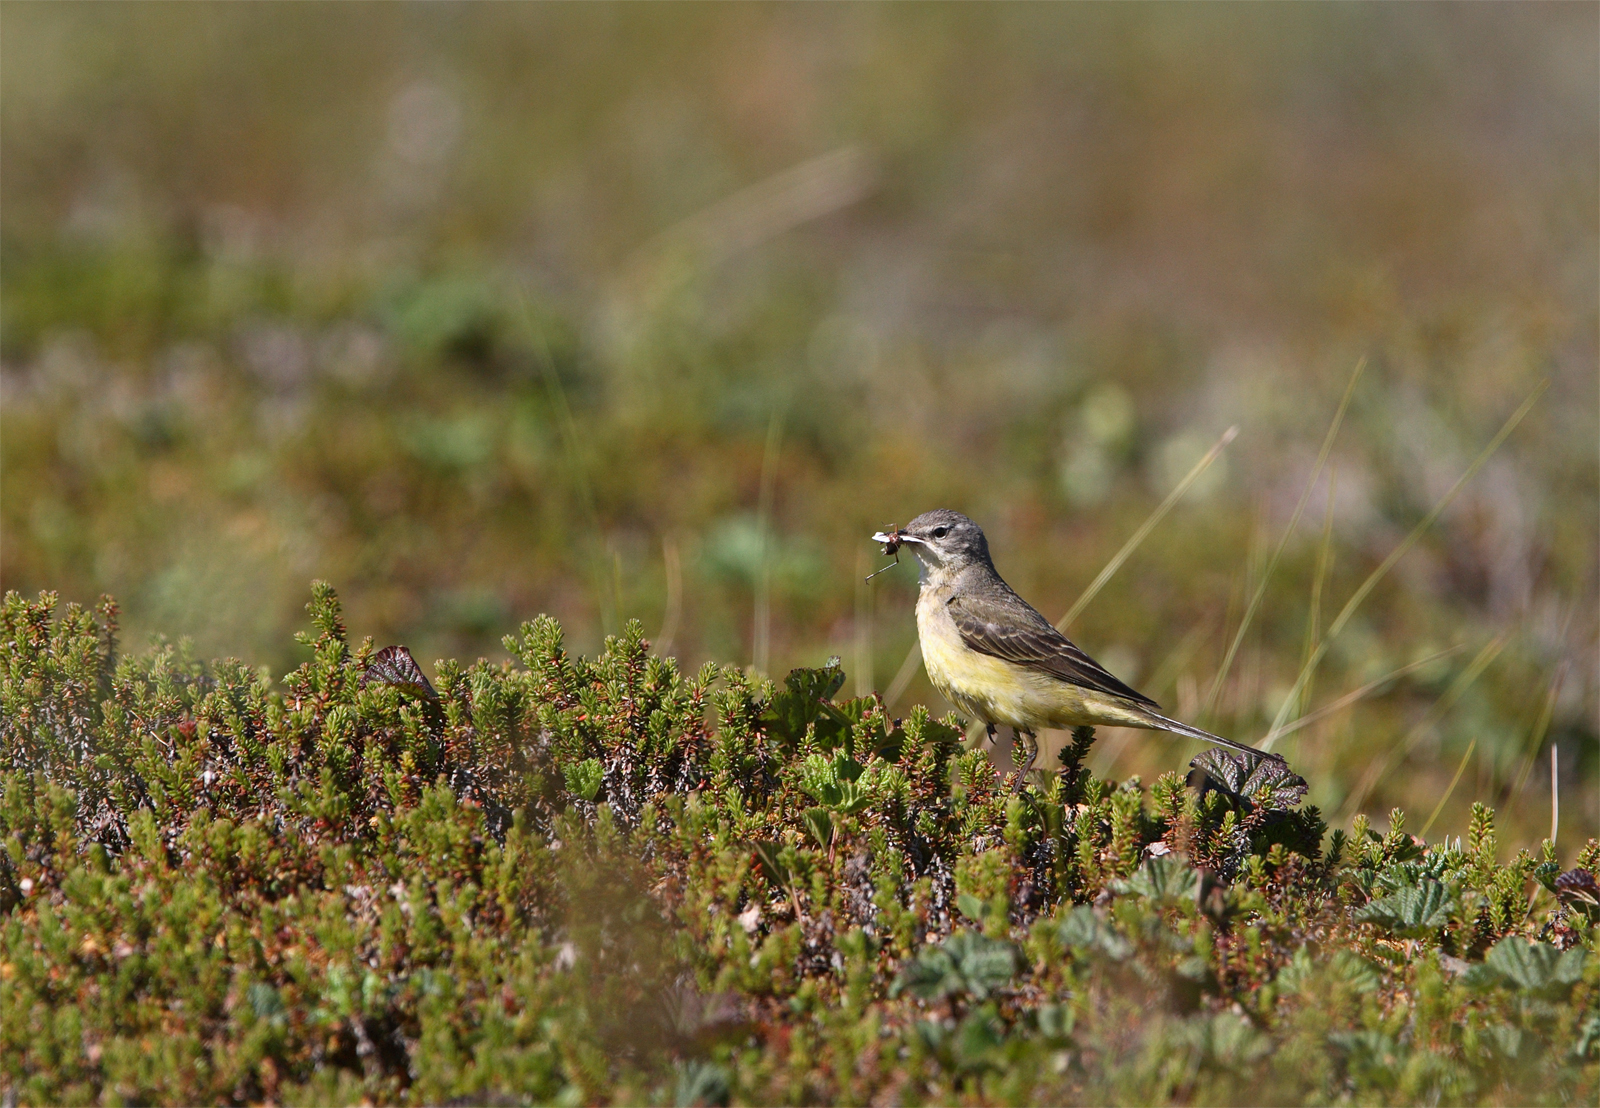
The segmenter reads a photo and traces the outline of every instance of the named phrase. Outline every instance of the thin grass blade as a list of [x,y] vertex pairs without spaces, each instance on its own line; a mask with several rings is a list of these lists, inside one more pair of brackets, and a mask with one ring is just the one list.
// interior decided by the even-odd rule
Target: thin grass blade
[[1507,421],[1463,474],[1407,536],[1367,578],[1345,604],[1311,657],[1307,660],[1272,724],[1267,735],[1257,747],[1264,751],[1271,749],[1310,678],[1330,646],[1365,598],[1442,514],[1463,488],[1476,474],[1528,413],[1550,385],[1548,378],[1539,384]]
[[[1057,625],[1058,629],[1065,629],[1081,612],[1153,529],[1237,435],[1239,427],[1231,426],[1141,525],[1107,564]],[[913,645],[884,696],[885,705],[893,707],[921,666],[920,643]]]
[[1363,699],[1376,690],[1401,677],[1432,662],[1460,652],[1465,646],[1459,645],[1432,654],[1391,671],[1326,705],[1286,725],[1279,733],[1280,738],[1317,722]]
[[896,673],[884,695],[885,706],[891,708],[896,704],[920,669],[922,660],[919,641],[913,643],[906,657]]
[[1457,785],[1476,747],[1477,740],[1475,737],[1470,743],[1449,785],[1418,834],[1420,838],[1426,839],[1427,834],[1442,811]]
[[1059,630],[1064,630],[1083,611],[1120,567],[1237,435],[1240,428],[1236,425],[1229,428],[1168,495],[1105,566],[1056,625]]
[[[1320,640],[1323,593],[1332,560],[1332,526],[1338,473],[1335,467],[1330,469],[1328,497],[1325,513],[1323,532],[1316,563],[1302,659],[1302,666],[1306,663]],[[1312,699],[1314,678],[1308,678],[1297,712]]]
[[1203,719],[1209,719],[1225,679],[1263,598],[1275,568],[1296,528],[1329,455],[1357,385],[1368,363],[1364,355],[1358,362],[1327,431],[1311,475],[1282,536],[1268,561],[1255,590],[1198,714]]
[[1371,764],[1358,785],[1346,802],[1343,817],[1347,818],[1358,811],[1375,785],[1438,723],[1466,690],[1498,655],[1507,641],[1507,636],[1503,633],[1488,642],[1423,717],[1407,734],[1401,742],[1392,747],[1386,755]]
[[662,626],[655,643],[656,654],[664,656],[670,654],[682,613],[682,573],[680,556],[677,544],[672,534],[663,537],[663,561],[666,585],[666,600]]
[[556,411],[564,455],[581,511],[589,528],[593,551],[589,559],[591,576],[599,609],[602,635],[610,635],[619,629],[613,589],[609,579],[609,568],[603,547],[603,536],[574,417],[558,375],[544,330],[535,321],[526,290],[518,281],[513,287],[524,327],[533,344],[550,401]]
[[1526,746],[1527,752],[1509,795],[1513,801],[1520,795],[1541,747],[1553,715],[1553,710],[1571,662],[1564,659],[1558,668],[1545,697],[1538,716],[1530,732],[1530,736]]
[[771,620],[770,598],[771,590],[771,544],[769,536],[774,482],[783,425],[783,409],[775,406],[770,419],[764,449],[758,496],[757,529],[761,545],[761,561],[755,598],[752,669],[761,674],[768,672]]

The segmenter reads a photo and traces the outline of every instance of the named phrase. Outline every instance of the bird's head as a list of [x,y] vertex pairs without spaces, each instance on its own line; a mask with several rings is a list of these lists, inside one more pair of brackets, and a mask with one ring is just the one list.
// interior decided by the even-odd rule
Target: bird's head
[[948,509],[937,509],[918,516],[902,528],[875,534],[873,539],[884,544],[885,553],[895,553],[903,545],[909,547],[921,564],[925,574],[938,573],[942,575],[958,572],[970,564],[991,564],[986,539],[980,527],[965,515]]

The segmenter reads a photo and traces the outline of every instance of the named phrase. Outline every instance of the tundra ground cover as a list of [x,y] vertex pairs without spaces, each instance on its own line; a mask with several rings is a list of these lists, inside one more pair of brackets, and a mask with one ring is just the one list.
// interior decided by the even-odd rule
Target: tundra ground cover
[[[1310,720],[1278,740],[1333,823],[1400,807],[1462,834],[1474,800],[1494,805],[1503,844],[1534,847],[1550,832],[1552,747],[1564,843],[1600,828],[1597,405],[1600,11],[1590,5],[1388,6],[375,6],[10,4],[0,54],[0,591],[119,598],[126,641],[142,648],[151,632],[289,672],[308,579],[334,582],[354,627],[423,658],[504,659],[502,635],[540,611],[560,618],[571,650],[592,655],[632,617],[687,669],[736,661],[773,676],[841,654],[853,696],[897,687],[889,712],[944,706],[916,670],[894,683],[914,640],[909,569],[858,585],[874,563],[867,535],[941,505],[981,522],[1006,580],[1053,619],[1066,611],[1209,443],[1236,424],[1238,438],[1072,624],[1072,636],[1115,673],[1193,724],[1258,743],[1285,709]],[[1340,609],[1542,381],[1550,388],[1485,467],[1345,624],[1299,696],[1287,695]],[[1185,759],[1165,738],[1103,732],[1090,758],[1097,775],[1155,777]],[[1289,525],[1354,364],[1368,365],[1297,526]]]
[[507,638],[508,663],[440,663],[433,683],[394,654],[349,641],[333,590],[313,589],[311,658],[280,682],[235,660],[202,664],[170,645],[135,657],[118,654],[114,603],[95,612],[8,593],[0,620],[0,1084],[16,1103],[725,1103],[1349,1102],[1593,1103],[1600,1086],[1600,983],[1593,839],[1565,873],[1553,847],[1502,857],[1489,809],[1477,806],[1465,837],[1424,844],[1396,810],[1387,829],[1328,829],[1294,774],[1215,753],[1153,782],[1099,780],[1084,767],[1095,736],[1082,729],[1049,772],[1003,780],[950,719],[892,718],[875,695],[840,700],[840,667],[794,670],[780,686],[710,664],[691,676],[652,652],[635,623],[591,660],[566,652],[557,622],[541,617]]

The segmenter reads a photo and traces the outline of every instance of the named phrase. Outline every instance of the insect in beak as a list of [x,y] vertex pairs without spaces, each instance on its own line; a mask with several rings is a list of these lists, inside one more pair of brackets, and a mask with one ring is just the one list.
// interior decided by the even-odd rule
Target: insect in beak
[[886,556],[894,556],[894,562],[867,576],[865,580],[869,581],[874,577],[883,572],[898,565],[898,549],[910,538],[897,528],[886,532],[877,532],[872,536],[872,540],[882,544],[882,553]]
[[900,529],[896,528],[887,532],[879,531],[872,536],[873,541],[883,544],[883,552],[885,556],[894,555],[902,544],[910,539]]

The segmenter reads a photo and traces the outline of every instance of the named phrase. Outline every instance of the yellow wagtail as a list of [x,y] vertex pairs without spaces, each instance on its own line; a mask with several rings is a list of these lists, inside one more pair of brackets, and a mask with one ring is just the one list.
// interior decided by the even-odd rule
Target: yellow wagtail
[[983,531],[969,518],[953,510],[939,509],[920,515],[903,528],[872,536],[891,554],[908,544],[920,563],[920,594],[915,611],[923,661],[934,688],[961,711],[985,723],[992,738],[998,725],[1009,726],[1033,745],[1024,774],[1037,756],[1036,730],[1046,727],[1067,728],[1095,724],[1162,730],[1262,756],[1264,752],[1161,715],[1158,704],[1120,681],[1057,630],[1043,615],[1016,594],[996,572]]

